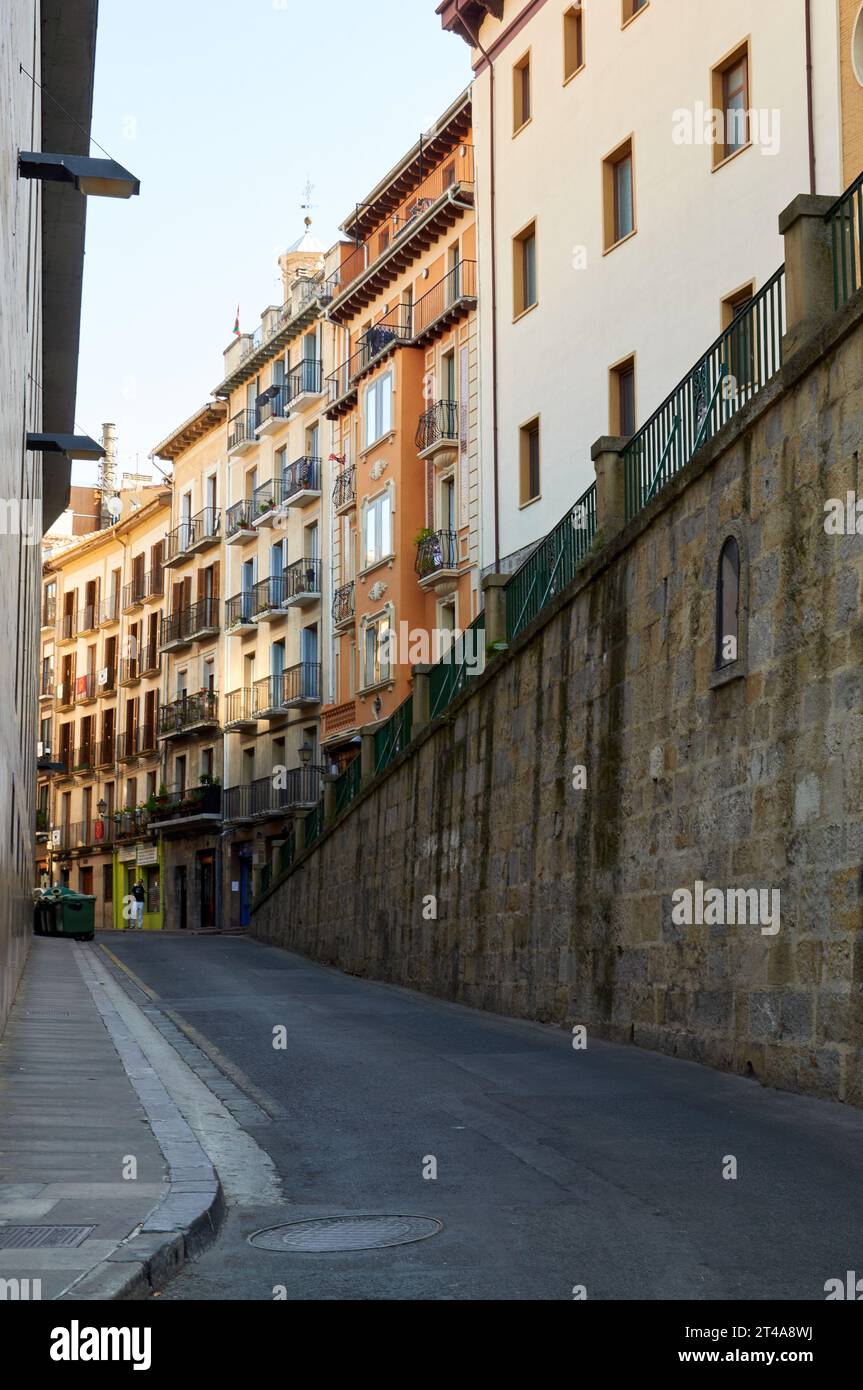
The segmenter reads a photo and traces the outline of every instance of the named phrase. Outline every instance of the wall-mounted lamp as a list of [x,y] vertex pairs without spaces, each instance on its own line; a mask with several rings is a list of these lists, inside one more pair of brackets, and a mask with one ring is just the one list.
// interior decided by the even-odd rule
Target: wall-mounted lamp
[[28,433],[26,437],[26,449],[31,452],[52,453],[64,454],[70,460],[82,460],[93,461],[105,457],[105,450],[99,443],[88,436],[80,436],[69,434],[42,434]]
[[303,742],[298,751],[301,762],[304,766],[308,766],[314,751],[311,745],[306,741]]
[[97,804],[97,808],[100,818],[104,818],[108,808],[108,803],[104,799],[100,799]]
[[109,159],[97,159],[76,155],[33,152],[20,152],[18,159],[18,177],[48,181],[71,183],[83,196],[97,196],[127,199],[140,193],[140,181],[116,161]]
[[380,696],[378,694],[373,703],[373,707],[376,718],[380,717],[382,710],[382,701]]

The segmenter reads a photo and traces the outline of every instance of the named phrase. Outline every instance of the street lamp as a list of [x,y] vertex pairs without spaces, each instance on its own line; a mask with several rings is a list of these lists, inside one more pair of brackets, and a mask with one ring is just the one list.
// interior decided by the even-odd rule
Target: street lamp
[[18,177],[46,181],[70,183],[84,196],[96,196],[127,199],[140,193],[140,181],[113,159],[97,159],[77,155],[34,152],[20,152],[18,158]]
[[100,799],[97,804],[97,808],[100,818],[104,818],[108,808],[108,804],[104,799]]
[[311,760],[314,751],[311,745],[305,740],[298,750],[300,759],[304,766],[308,766]]

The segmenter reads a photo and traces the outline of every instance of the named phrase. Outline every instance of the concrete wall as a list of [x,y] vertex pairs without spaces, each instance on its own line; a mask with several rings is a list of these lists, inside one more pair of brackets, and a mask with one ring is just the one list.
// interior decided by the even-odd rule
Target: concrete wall
[[[506,0],[502,21],[487,18],[482,27],[482,44],[495,55],[496,221],[497,239],[500,556],[507,557],[538,540],[558,522],[566,504],[592,483],[588,452],[594,439],[609,432],[609,368],[634,354],[637,420],[641,426],[721,329],[721,300],[752,280],[759,289],[783,262],[774,213],[809,185],[804,0],[728,0],[720,6],[673,0],[650,4],[622,30],[620,0],[585,4],[585,67],[564,82],[561,3]],[[674,112],[712,107],[711,69],[748,37],[751,45],[751,107],[779,114],[780,149],[770,156],[755,143],[716,171],[711,147],[703,143],[676,144],[672,138]],[[491,342],[490,81],[488,67],[478,73],[473,93],[478,176],[480,294],[483,569],[494,565]],[[842,188],[835,0],[813,6],[814,117],[818,192],[838,196]],[[632,134],[634,141],[636,235],[603,254],[602,160]],[[511,237],[536,218],[538,307],[513,321]],[[519,427],[538,415],[541,433],[541,498],[520,508],[518,458]],[[530,50],[532,75],[532,120],[513,137],[513,67]],[[529,17],[521,29],[511,27],[524,13]]]
[[[859,451],[863,443],[863,310],[858,303],[790,362],[783,372],[624,533],[591,560],[579,580],[352,808],[256,909],[253,934],[356,973],[414,987],[476,1006],[572,1026],[757,1077],[764,1082],[863,1104],[863,925],[860,866],[863,855],[862,538],[824,534],[824,503],[859,487]],[[672,920],[673,894],[702,880],[708,887],[780,890],[780,930],[769,936],[759,926],[682,926]],[[714,673],[715,580],[720,549],[730,533],[738,537],[743,557],[741,668],[736,678],[717,685]],[[587,788],[574,789],[575,766],[586,768]]]
[[0,395],[0,495],[4,520],[0,537],[0,579],[5,601],[0,607],[0,710],[0,1027],[2,1031],[27,954],[32,920],[30,897],[35,809],[36,702],[35,695],[41,528],[38,515],[28,538],[10,524],[8,504],[41,495],[38,456],[25,453],[25,430],[41,429],[41,402],[30,378],[41,381],[41,197],[38,183],[17,180],[17,150],[41,150],[40,102],[31,81],[19,72],[19,63],[38,76],[41,68],[38,9],[33,0],[7,0],[0,21],[0,220],[0,266],[3,272],[3,307],[0,316],[0,370],[4,387]]

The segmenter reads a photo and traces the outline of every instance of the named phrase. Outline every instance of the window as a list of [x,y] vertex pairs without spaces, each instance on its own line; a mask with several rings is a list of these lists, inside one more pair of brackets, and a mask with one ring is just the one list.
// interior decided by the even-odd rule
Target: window
[[536,224],[534,220],[513,239],[513,269],[514,317],[519,317],[537,304],[536,235]]
[[612,435],[628,438],[634,434],[636,429],[635,358],[631,356],[613,367],[610,374],[610,431]]
[[606,158],[603,164],[604,220],[604,250],[608,251],[635,232],[634,157],[633,138],[629,137]]
[[520,61],[513,67],[513,133],[517,134],[531,119],[531,78],[530,53],[524,55]]
[[364,568],[368,568],[392,554],[392,531],[391,498],[388,492],[366,505],[365,518]]
[[624,27],[642,11],[647,7],[649,0],[622,0],[622,27]]
[[392,430],[392,373],[388,372],[380,377],[369,386],[365,393],[365,447],[370,447],[377,441]]
[[364,631],[363,658],[363,686],[367,688],[377,685],[389,679],[390,673],[389,650],[389,638],[390,622],[388,616],[381,616],[368,622]]
[[520,433],[520,506],[526,506],[540,497],[540,426],[538,418],[521,427]]
[[725,541],[720,554],[716,595],[716,648],[715,661],[716,669],[720,670],[735,663],[739,658],[740,580],[740,553],[738,543],[734,537],[730,537]]
[[564,82],[568,82],[584,65],[584,25],[583,8],[580,3],[573,6],[564,13]]
[[722,126],[713,144],[713,165],[717,167],[749,144],[749,91],[750,85],[749,66],[749,47],[746,41],[718,64],[711,72],[711,92],[713,108],[722,114]]

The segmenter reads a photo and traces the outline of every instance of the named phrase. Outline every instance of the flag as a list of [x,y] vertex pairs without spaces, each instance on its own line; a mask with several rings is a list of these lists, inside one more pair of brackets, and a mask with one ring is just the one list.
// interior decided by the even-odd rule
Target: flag
[[235,336],[241,336],[240,321],[240,307],[238,304],[234,328],[233,332]]

